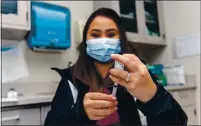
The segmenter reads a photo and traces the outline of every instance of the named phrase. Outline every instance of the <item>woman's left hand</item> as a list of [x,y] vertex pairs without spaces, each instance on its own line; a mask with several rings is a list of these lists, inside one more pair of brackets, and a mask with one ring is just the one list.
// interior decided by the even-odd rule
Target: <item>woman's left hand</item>
[[[117,69],[114,68],[110,70],[110,78],[115,82],[125,87],[131,95],[135,97],[139,100],[145,103],[152,99],[154,96],[157,90],[157,88],[151,77],[147,68],[146,65],[143,64],[138,57],[132,54],[125,54],[121,55],[117,54],[113,54],[112,56],[111,54],[112,59],[117,61],[123,64],[128,70],[128,71]],[[128,77],[129,75],[127,74],[130,74],[130,77]]]

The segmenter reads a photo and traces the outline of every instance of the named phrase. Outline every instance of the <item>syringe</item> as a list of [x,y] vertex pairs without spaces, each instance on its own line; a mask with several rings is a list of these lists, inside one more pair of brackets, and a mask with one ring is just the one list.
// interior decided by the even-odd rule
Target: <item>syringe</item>
[[[124,69],[124,65],[120,63],[117,61],[115,61],[115,63],[114,68],[123,70]],[[118,85],[118,83],[114,82],[112,93],[112,96],[116,96],[117,89]]]

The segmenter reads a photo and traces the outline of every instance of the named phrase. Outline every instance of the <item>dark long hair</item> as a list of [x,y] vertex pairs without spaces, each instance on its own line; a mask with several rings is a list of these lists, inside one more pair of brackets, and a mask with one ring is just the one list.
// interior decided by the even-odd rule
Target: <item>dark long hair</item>
[[[124,28],[121,22],[121,18],[119,16],[114,10],[107,8],[100,8],[92,13],[88,19],[85,25],[83,32],[83,39],[81,43],[78,47],[79,52],[80,52],[77,62],[75,63],[73,73],[74,77],[81,78],[88,78],[88,80],[98,77],[97,76],[93,74],[96,74],[92,72],[94,68],[93,60],[87,55],[86,50],[87,45],[86,44],[86,38],[89,27],[93,20],[98,16],[103,16],[108,18],[112,20],[113,20],[117,27],[120,33],[121,49],[122,50],[121,53],[127,53],[128,51],[128,41],[126,37]],[[89,83],[84,81],[86,80],[82,80],[86,83]],[[90,84],[89,84],[87,85],[94,86]],[[77,75],[80,74],[79,76]]]

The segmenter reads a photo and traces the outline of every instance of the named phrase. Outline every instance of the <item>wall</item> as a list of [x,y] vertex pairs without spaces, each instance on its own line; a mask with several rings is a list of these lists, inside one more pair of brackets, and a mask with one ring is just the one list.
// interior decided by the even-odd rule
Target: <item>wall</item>
[[[74,33],[74,25],[73,25],[75,20],[86,19],[91,14],[93,9],[93,5],[92,1],[43,1],[45,2],[67,7],[69,8],[71,12],[72,22],[72,32],[71,30],[72,35],[71,40],[72,44],[70,49],[68,49],[65,53],[59,54],[49,53],[51,54],[44,53],[46,54],[39,54],[28,51],[28,53],[27,57],[30,67],[34,71],[31,73],[37,73],[37,77],[32,77],[31,76],[32,80],[36,81],[35,80],[34,78],[37,78],[45,75],[44,74],[44,73],[49,73],[47,69],[43,69],[45,68],[56,67],[62,68],[66,68],[68,64],[69,61],[71,61],[75,62],[77,58],[78,54],[78,53],[76,50],[75,38],[76,36]],[[50,77],[49,74],[46,75],[45,79]],[[40,72],[37,70],[44,70],[42,73],[42,71]],[[53,78],[55,75],[52,76],[52,77]],[[34,68],[36,67],[37,69]],[[44,80],[39,80],[42,81]],[[40,74],[41,72],[41,76]]]
[[[5,94],[10,87],[14,87],[20,90],[19,92],[23,92],[27,93],[39,91],[40,90],[41,92],[46,90],[47,92],[48,88],[42,88],[44,84],[50,84],[56,81],[57,83],[60,79],[60,76],[55,72],[49,69],[52,67],[65,68],[68,66],[68,62],[71,61],[74,63],[77,59],[78,53],[76,49],[75,39],[76,35],[74,33],[74,27],[73,22],[76,20],[86,19],[92,13],[93,9],[93,2],[91,1],[45,1],[43,2],[50,3],[51,3],[67,7],[69,8],[71,12],[72,24],[72,29],[71,33],[72,33],[71,41],[72,43],[71,48],[66,51],[62,53],[38,53],[34,52],[27,48],[26,43],[26,41],[22,41],[22,46],[24,50],[25,59],[27,63],[29,72],[29,77],[18,80],[13,83],[7,84],[3,84],[3,93],[1,94],[5,95]],[[11,41],[14,42],[16,41]]]
[[172,43],[174,38],[192,34],[197,33],[200,31],[200,2],[198,1],[165,1],[163,2],[164,8],[165,28],[167,46],[165,50],[156,58],[157,63],[163,63],[167,65],[178,64],[183,64],[185,68],[185,72],[188,74],[195,74],[196,76],[196,80],[197,86],[198,88],[196,93],[197,95],[196,99],[197,101],[198,115],[199,123],[200,125],[200,55],[191,57],[188,57],[180,59],[175,59],[173,58],[172,47]]
[[[176,37],[184,36],[189,34],[196,33],[200,30],[200,5],[198,1],[164,1],[164,10],[165,24],[167,43],[168,45],[166,49],[161,53],[157,59],[157,63],[163,63],[167,65],[176,64],[183,64],[185,67],[185,71],[189,74],[196,74],[197,78],[197,84],[200,89],[200,56],[197,56],[176,60],[172,58],[172,40]],[[75,34],[72,34],[72,47],[65,52],[60,54],[52,53],[51,54],[47,53],[35,53],[25,47],[25,57],[29,70],[30,75],[28,78],[22,79],[16,82],[9,85],[16,86],[16,83],[24,83],[24,87],[32,89],[32,91],[41,90],[46,90],[40,85],[43,83],[52,83],[51,80],[59,80],[59,76],[55,73],[50,70],[50,67],[56,67],[63,68],[67,67],[68,61],[76,61],[78,53],[76,51],[76,46],[74,42]],[[64,6],[70,8],[72,17],[72,21],[79,19],[85,19],[89,16],[93,9],[93,1],[44,1],[46,2]],[[200,103],[200,97],[197,97],[197,101]],[[3,85],[3,89],[9,86]],[[200,119],[200,113],[199,113],[198,119]],[[74,33],[73,27],[71,32]],[[201,95],[198,93],[197,91],[197,95]],[[5,91],[7,90],[3,90],[3,92]],[[200,108],[198,111],[200,112]],[[199,103],[198,108],[200,105]]]

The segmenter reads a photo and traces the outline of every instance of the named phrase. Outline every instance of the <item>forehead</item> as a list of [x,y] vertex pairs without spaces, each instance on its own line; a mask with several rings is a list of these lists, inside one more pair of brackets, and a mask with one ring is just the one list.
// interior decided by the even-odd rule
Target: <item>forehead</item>
[[89,30],[96,29],[102,30],[111,29],[118,29],[115,23],[112,19],[106,17],[100,16],[98,16],[95,18],[94,19],[91,23],[89,27]]

